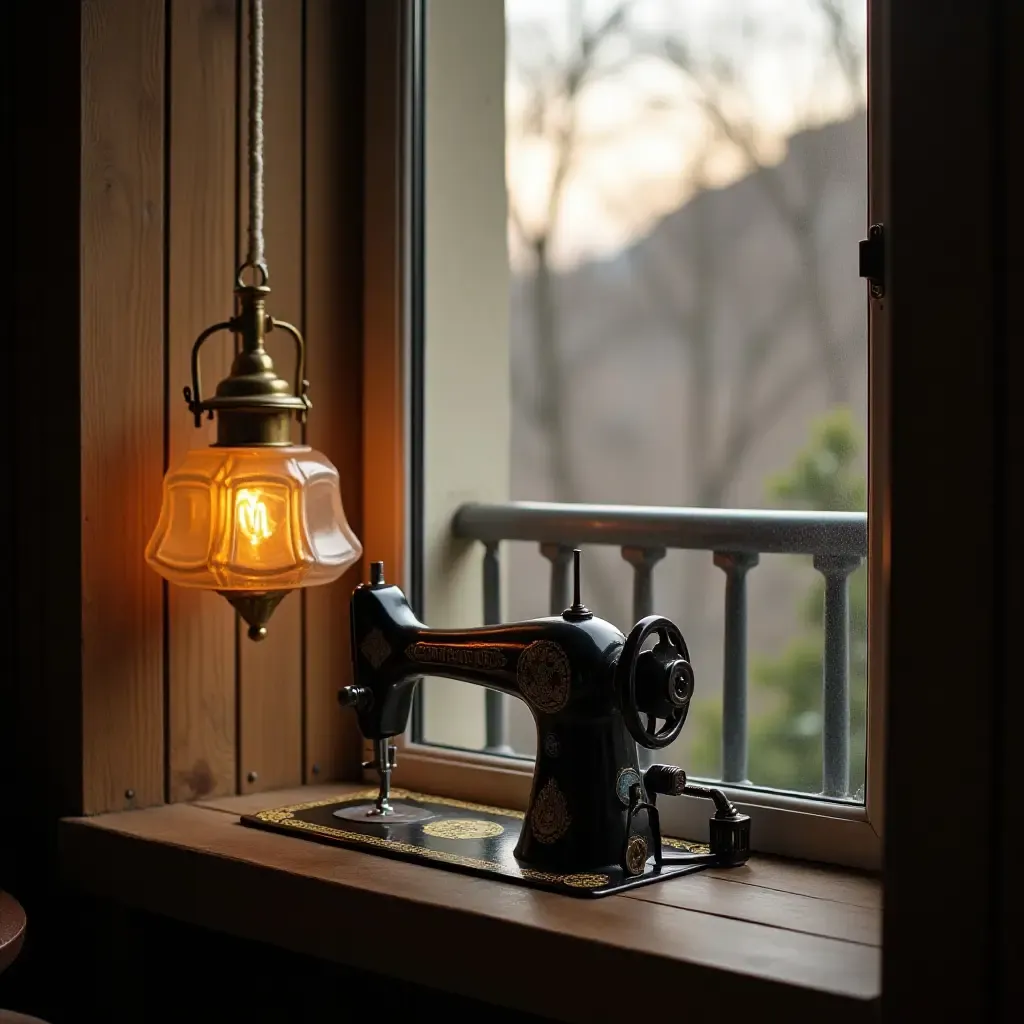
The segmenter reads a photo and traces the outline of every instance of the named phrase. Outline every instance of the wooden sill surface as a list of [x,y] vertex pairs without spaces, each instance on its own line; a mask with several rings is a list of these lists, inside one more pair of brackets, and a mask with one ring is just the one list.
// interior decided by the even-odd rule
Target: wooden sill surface
[[775,1009],[801,1021],[828,1012],[830,1022],[875,1019],[880,988],[881,886],[877,879],[847,871],[759,856],[742,868],[709,870],[598,900],[582,900],[246,828],[237,823],[239,813],[346,794],[366,787],[334,784],[66,820],[61,828],[61,859],[66,878],[91,892],[180,920],[428,986],[562,1020],[622,1020],[643,992],[647,1013],[705,1010],[734,1015]]

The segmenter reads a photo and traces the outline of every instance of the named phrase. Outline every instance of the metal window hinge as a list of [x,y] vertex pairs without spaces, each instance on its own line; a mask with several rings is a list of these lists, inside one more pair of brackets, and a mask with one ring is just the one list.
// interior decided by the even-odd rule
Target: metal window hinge
[[859,276],[868,280],[870,295],[874,298],[882,298],[885,294],[885,239],[884,226],[880,224],[870,225],[868,238],[859,242]]

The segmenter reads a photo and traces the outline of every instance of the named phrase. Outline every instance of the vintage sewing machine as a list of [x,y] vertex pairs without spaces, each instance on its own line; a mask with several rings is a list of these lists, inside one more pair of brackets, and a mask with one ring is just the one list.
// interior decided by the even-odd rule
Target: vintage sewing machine
[[[673,621],[653,615],[638,622],[627,638],[613,624],[596,617],[581,603],[579,551],[574,553],[574,602],[561,616],[462,630],[434,630],[418,621],[401,589],[384,580],[383,562],[372,563],[371,581],[357,587],[350,602],[355,682],[339,691],[340,704],[355,710],[362,735],[374,743],[375,758],[363,766],[377,770],[381,782],[375,797],[274,811],[262,825],[297,826],[307,832],[379,852],[502,877],[581,895],[602,895],[706,867],[741,865],[749,855],[749,822],[719,790],[689,784],[682,768],[656,764],[641,772],[636,748],[662,749],[680,735],[695,687],[686,641]],[[391,790],[396,751],[391,739],[406,732],[417,683],[425,676],[443,676],[498,690],[526,701],[537,723],[538,743],[532,790],[526,815]],[[715,806],[707,845],[662,838],[656,797],[682,794],[707,797]]]
[[[382,563],[373,563],[371,582],[357,588],[350,603],[356,683],[340,692],[341,703],[355,707],[363,736],[374,741],[381,789],[370,816],[408,818],[411,809],[392,806],[389,789],[395,751],[389,740],[406,730],[417,681],[425,675],[439,675],[496,689],[524,700],[535,716],[538,732],[537,757],[530,803],[514,853],[520,864],[550,872],[590,872],[616,866],[631,878],[643,874],[650,860],[665,865],[655,801],[658,795],[696,794],[716,799],[708,856],[720,865],[744,862],[749,852],[749,818],[736,812],[724,795],[688,784],[681,768],[655,764],[640,775],[636,746],[663,748],[680,735],[694,691],[694,675],[685,641],[675,623],[655,615],[644,619],[626,637],[612,624],[596,617],[580,602],[580,552],[574,554],[574,604],[560,616],[496,626],[453,631],[429,629],[417,620],[400,588],[385,583]],[[642,650],[652,634],[658,639],[652,650]]]

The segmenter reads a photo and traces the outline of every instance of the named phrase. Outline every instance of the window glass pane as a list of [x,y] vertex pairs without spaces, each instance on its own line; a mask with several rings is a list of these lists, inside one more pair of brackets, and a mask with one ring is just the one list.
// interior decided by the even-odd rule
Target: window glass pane
[[[510,430],[507,439],[510,500],[744,510],[865,512],[867,482],[867,305],[857,257],[867,217],[866,0],[506,0],[505,154],[508,212]],[[842,633],[849,629],[849,798],[862,800],[865,770],[866,567],[845,562],[831,522],[819,526],[832,561],[782,551],[763,555],[747,576],[748,779],[754,785],[844,797],[843,788],[823,782],[824,665],[829,621],[832,700],[841,700]],[[679,623],[696,669],[697,696],[682,736],[656,759],[682,764],[691,774],[722,779],[727,575],[710,550],[670,551],[654,568],[654,611]],[[633,571],[617,545],[584,548],[584,602],[627,633],[634,623]],[[483,698],[428,681],[419,718],[422,740],[482,745],[485,732]],[[551,565],[532,543],[508,543],[502,552],[505,620],[547,615]],[[518,753],[533,755],[535,726],[524,704],[506,698],[507,741]],[[441,338],[425,338],[426,373]],[[825,615],[826,577],[830,582],[833,615]],[[779,528],[799,548],[796,526]]]

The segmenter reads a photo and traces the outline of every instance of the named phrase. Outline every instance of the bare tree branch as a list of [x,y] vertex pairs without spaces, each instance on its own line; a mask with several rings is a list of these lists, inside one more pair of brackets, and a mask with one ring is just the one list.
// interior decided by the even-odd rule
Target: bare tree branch
[[861,80],[860,72],[862,61],[860,51],[853,38],[842,0],[817,0],[817,6],[828,23],[832,50],[852,97],[860,106]]
[[[522,212],[510,197],[509,207],[512,223],[532,254],[533,268],[530,300],[538,393],[531,404],[536,421],[548,435],[549,476],[556,501],[580,501],[580,491],[576,463],[570,452],[569,420],[565,409],[569,393],[565,362],[559,344],[559,317],[551,261],[552,243],[556,233],[566,187],[578,145],[578,101],[584,87],[595,79],[596,64],[602,45],[625,25],[632,0],[621,2],[598,24],[590,29],[583,23],[583,4],[578,0],[570,6],[570,37],[578,41],[551,94],[546,91],[544,81],[534,79],[528,104],[533,110],[534,135],[550,135],[554,150],[554,167],[545,202],[542,222],[532,230],[525,225]],[[604,601],[613,590],[596,563],[591,570],[591,586]]]
[[811,363],[804,363],[799,372],[787,376],[771,395],[754,408],[749,406],[733,419],[729,435],[717,461],[717,471],[707,478],[698,502],[701,506],[718,507],[723,503],[725,491],[735,477],[738,467],[754,440],[775,425],[779,417],[808,384],[817,377],[818,369]]
[[790,229],[798,253],[812,329],[833,401],[845,400],[848,389],[843,363],[832,336],[831,324],[820,277],[817,244],[814,229],[819,217],[825,182],[823,175],[818,174],[804,180],[805,193],[801,202],[787,197],[778,168],[764,163],[759,157],[751,123],[728,116],[720,92],[698,66],[685,46],[673,40],[667,40],[665,50],[668,59],[697,87],[702,109],[727,140],[738,149],[780,218]]
[[508,216],[515,230],[521,241],[525,244],[529,244],[530,240],[530,235],[522,218],[511,190],[509,190],[507,202]]

